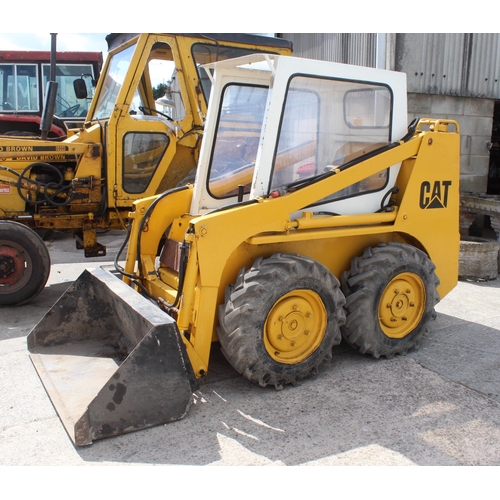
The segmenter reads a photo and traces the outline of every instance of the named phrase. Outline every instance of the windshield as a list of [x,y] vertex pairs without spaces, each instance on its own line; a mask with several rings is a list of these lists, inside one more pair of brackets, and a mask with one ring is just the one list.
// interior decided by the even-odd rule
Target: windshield
[[92,119],[105,119],[110,117],[113,111],[116,100],[120,91],[132,57],[135,49],[135,45],[133,45],[112,56],[105,75],[103,75],[103,83],[93,115]]
[[224,198],[236,195],[240,186],[242,186],[244,194],[248,194],[250,190],[250,185],[253,175],[267,97],[268,88],[247,85],[231,84],[225,88],[219,117],[217,133],[214,144],[210,168],[208,189],[214,198]]
[[[218,44],[216,45],[201,43],[195,43],[192,48],[193,59],[194,59],[197,69],[202,88],[203,93],[205,97],[205,101],[208,102],[210,96],[211,86],[211,80],[207,73],[207,70],[201,66],[210,63],[239,57],[256,53],[261,51],[253,49],[241,47],[230,47]],[[213,73],[213,69],[209,71]],[[268,52],[275,52],[271,50]]]
[[[92,79],[96,77],[93,72],[93,68],[91,64],[58,64],[56,67],[56,81],[58,84],[55,113],[58,116],[63,118],[70,117],[86,117],[93,92]],[[77,78],[82,78],[86,83],[88,98],[84,99],[77,99],[73,86],[73,81]],[[47,89],[47,83],[50,79],[50,65],[45,64],[42,66],[43,80],[43,89]]]

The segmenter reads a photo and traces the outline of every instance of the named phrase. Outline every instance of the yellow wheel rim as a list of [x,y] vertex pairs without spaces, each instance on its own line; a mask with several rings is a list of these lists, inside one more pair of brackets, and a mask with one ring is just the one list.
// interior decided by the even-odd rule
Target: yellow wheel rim
[[415,329],[421,320],[425,310],[426,295],[425,286],[422,280],[418,275],[411,273],[403,273],[394,278],[387,286],[382,295],[379,305],[379,323],[384,334],[391,338],[403,338]]
[[311,290],[293,290],[279,299],[274,305],[269,313],[264,326],[264,344],[269,355],[278,362],[286,364],[296,364],[305,360],[316,350],[323,340],[327,324],[327,314],[326,309],[319,295]]

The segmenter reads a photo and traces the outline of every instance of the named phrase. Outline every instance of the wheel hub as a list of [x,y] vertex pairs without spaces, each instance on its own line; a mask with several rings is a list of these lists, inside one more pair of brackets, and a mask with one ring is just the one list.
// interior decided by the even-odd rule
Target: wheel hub
[[0,285],[12,285],[19,281],[19,280],[23,275],[25,264],[25,259],[16,248],[6,245],[2,245],[0,248]]
[[269,355],[278,362],[289,364],[299,363],[307,358],[320,344],[326,329],[327,312],[321,299],[316,293],[309,290],[296,290],[285,295],[276,302],[269,313],[264,330],[264,344]]
[[424,313],[426,299],[424,283],[418,275],[411,273],[403,273],[394,278],[387,286],[382,294],[379,307],[379,323],[382,330],[388,337],[395,338],[402,338],[409,334],[419,323]]

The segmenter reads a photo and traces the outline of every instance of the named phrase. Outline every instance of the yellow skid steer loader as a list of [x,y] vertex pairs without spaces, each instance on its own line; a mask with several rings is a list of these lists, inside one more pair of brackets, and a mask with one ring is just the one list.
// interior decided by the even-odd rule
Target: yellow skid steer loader
[[218,342],[229,363],[251,382],[280,389],[316,372],[342,338],[362,353],[390,357],[417,347],[434,314],[434,306],[457,284],[459,241],[459,127],[453,120],[416,119],[407,128],[406,77],[401,73],[284,56],[260,54],[214,63],[204,67],[213,84],[195,183],[170,189],[159,195],[137,200],[129,215],[130,227],[124,268],[118,254],[114,270],[87,270],[65,293],[27,337],[33,363],[69,435],[77,445],[182,418],[188,411],[197,382],[209,372],[211,343]]

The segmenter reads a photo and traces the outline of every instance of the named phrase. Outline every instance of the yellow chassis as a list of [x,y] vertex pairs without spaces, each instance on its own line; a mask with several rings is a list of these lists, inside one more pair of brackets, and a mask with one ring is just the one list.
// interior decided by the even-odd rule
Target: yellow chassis
[[[217,306],[223,302],[226,287],[235,281],[238,271],[244,267],[250,267],[259,256],[269,257],[276,252],[297,253],[311,258],[323,264],[339,279],[344,271],[349,270],[352,257],[363,253],[364,248],[386,242],[400,242],[407,243],[425,252],[436,267],[436,273],[440,281],[438,292],[441,299],[455,286],[458,278],[459,231],[459,128],[455,121],[425,119],[419,123],[415,136],[408,141],[321,181],[280,197],[261,199],[197,217],[189,215],[193,190],[191,186],[186,189],[173,192],[163,198],[153,197],[135,202],[135,211],[129,214],[134,221],[125,269],[129,275],[137,271],[137,243],[140,229],[140,259],[142,284],[155,297],[172,305],[177,294],[178,278],[176,272],[155,265],[159,243],[166,230],[170,227],[169,238],[189,245],[189,256],[179,306],[168,311],[175,317],[196,376],[201,377],[208,369],[211,342],[216,340]],[[310,205],[314,202],[400,162],[402,164],[396,184],[400,191],[393,195],[393,211],[361,215],[319,216],[307,211],[298,219],[290,220],[290,214]],[[154,201],[155,209],[149,213],[148,209]],[[139,223],[146,213],[148,220]]]

